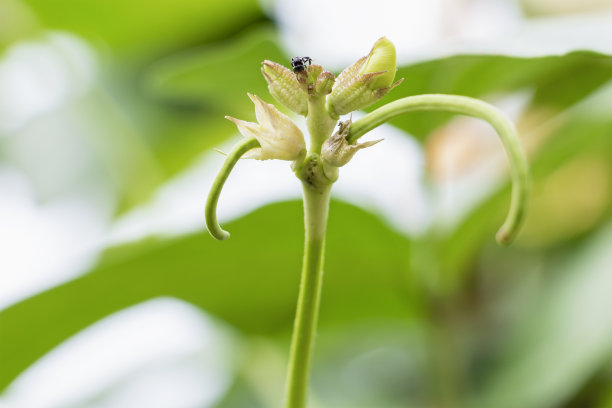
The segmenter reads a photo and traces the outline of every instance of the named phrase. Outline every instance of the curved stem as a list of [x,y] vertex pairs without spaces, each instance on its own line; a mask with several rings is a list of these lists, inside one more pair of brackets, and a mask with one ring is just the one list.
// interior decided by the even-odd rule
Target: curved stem
[[331,185],[318,190],[313,189],[304,182],[303,187],[305,226],[305,247],[301,282],[293,333],[286,385],[285,408],[305,408],[309,379],[312,353],[320,303],[325,237],[328,214]]
[[219,197],[224,184],[233,168],[237,162],[245,153],[254,148],[260,147],[259,142],[254,138],[242,139],[238,144],[236,144],[227,156],[220,170],[214,180],[208,195],[205,208],[205,213],[206,225],[209,232],[213,237],[219,240],[225,240],[231,235],[226,231],[222,229],[218,223],[217,218],[216,210]]
[[452,112],[481,119],[488,122],[497,132],[506,150],[511,167],[511,173],[513,184],[511,202],[509,212],[504,223],[497,233],[497,239],[500,244],[506,245],[512,242],[516,236],[524,220],[527,200],[529,192],[529,172],[526,158],[520,146],[518,138],[512,122],[500,111],[491,105],[479,100],[463,96],[435,94],[408,97],[397,100],[377,109],[358,120],[352,123],[347,138],[348,143],[355,143],[359,137],[380,125],[402,114],[414,111],[431,110],[439,110]]

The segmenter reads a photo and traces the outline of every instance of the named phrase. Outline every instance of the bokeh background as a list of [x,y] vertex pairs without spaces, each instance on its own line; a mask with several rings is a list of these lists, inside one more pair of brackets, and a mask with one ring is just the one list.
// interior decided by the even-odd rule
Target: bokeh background
[[246,91],[272,102],[259,68],[265,58],[289,65],[290,57],[306,55],[335,73],[367,53],[376,39],[385,35],[397,45],[399,76],[406,80],[382,102],[420,93],[451,93],[482,98],[506,112],[517,124],[535,178],[527,222],[516,244],[500,249],[493,240],[509,203],[508,164],[493,130],[476,120],[435,113],[413,113],[375,130],[366,138],[386,140],[360,153],[340,172],[330,216],[323,295],[309,406],[336,408],[454,407],[487,408],[612,408],[612,0],[338,0],[159,0],[0,0],[0,408],[204,407],[233,408],[280,407],[304,241],[299,185],[286,162],[240,161],[220,199],[220,216],[233,238],[217,243],[205,233],[203,204],[213,176],[224,158],[213,149],[228,150],[240,137],[225,115],[253,121],[254,113]]

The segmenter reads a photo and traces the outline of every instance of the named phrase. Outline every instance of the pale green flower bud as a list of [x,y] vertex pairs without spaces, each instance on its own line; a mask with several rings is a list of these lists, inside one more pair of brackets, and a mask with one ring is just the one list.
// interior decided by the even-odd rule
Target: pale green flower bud
[[327,111],[334,117],[367,107],[381,98],[392,89],[401,83],[403,79],[393,83],[396,72],[396,54],[394,44],[384,37],[376,42],[368,55],[360,59],[354,64],[346,69],[339,75],[327,100]]
[[303,86],[299,84],[295,74],[290,70],[280,64],[267,60],[262,63],[261,71],[268,84],[268,88],[270,93],[276,100],[284,105],[291,110],[301,115],[306,116],[308,111],[308,98],[307,93]]
[[360,68],[359,73],[361,75],[372,73],[383,73],[373,78],[373,80],[368,83],[368,88],[373,89],[385,88],[392,85],[396,72],[396,52],[393,43],[386,38],[383,37],[376,41],[365,62]]
[[303,70],[297,73],[296,74],[297,81],[302,84],[309,95],[314,97],[325,96],[331,92],[335,79],[333,73],[323,70],[322,65],[311,64],[307,70]]
[[314,93],[317,95],[326,95],[330,93],[334,84],[335,78],[332,73],[327,71],[323,71],[318,77],[314,89]]
[[252,94],[248,94],[255,106],[256,119],[258,123],[248,122],[227,116],[225,117],[237,125],[239,132],[244,136],[248,138],[254,137],[259,143],[261,147],[250,150],[243,157],[261,160],[274,159],[294,161],[301,157],[305,154],[306,148],[303,135],[299,128],[291,121],[291,119],[276,109],[274,105],[266,103],[260,98]]
[[351,124],[351,120],[344,122],[340,122],[340,127],[338,131],[324,142],[322,149],[321,156],[324,160],[324,164],[339,167],[343,166],[351,160],[355,153],[364,148],[372,146],[382,140],[370,141],[359,144],[349,144],[346,138]]

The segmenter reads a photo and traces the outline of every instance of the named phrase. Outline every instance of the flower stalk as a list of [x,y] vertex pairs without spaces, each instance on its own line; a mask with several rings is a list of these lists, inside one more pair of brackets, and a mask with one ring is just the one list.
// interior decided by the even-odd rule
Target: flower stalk
[[303,266],[290,352],[285,393],[285,408],[305,408],[306,404],[313,349],[321,297],[325,238],[328,217],[331,187],[338,177],[339,168],[349,162],[357,152],[379,141],[357,144],[358,139],[371,130],[400,115],[417,110],[443,110],[486,120],[497,131],[506,150],[511,164],[513,184],[510,212],[496,237],[501,244],[508,244],[514,239],[524,219],[529,186],[527,161],[521,149],[512,123],[500,112],[489,104],[468,97],[449,95],[423,95],[404,98],[390,103],[353,122],[349,120],[340,123],[339,130],[332,135],[339,116],[371,105],[403,81],[394,82],[396,69],[395,47],[388,39],[381,38],[375,44],[370,53],[342,72],[338,78],[318,65],[311,65],[309,56],[297,59],[310,62],[292,71],[271,61],[264,61],[262,71],[271,94],[281,103],[296,113],[305,116],[311,142],[307,152],[302,132],[288,117],[256,96],[249,95],[255,106],[257,123],[250,122],[228,117],[245,137],[228,155],[210,190],[205,209],[207,227],[213,237],[220,240],[227,239],[230,235],[217,224],[216,209],[221,190],[231,171],[241,157],[263,160],[275,159],[292,161],[291,167],[303,186],[305,238]]
[[303,183],[303,192],[305,233],[305,242],[302,275],[292,338],[285,392],[285,408],[301,408],[306,406],[307,395],[315,333],[317,325],[322,286],[324,251],[326,228],[328,216],[331,184],[319,191],[312,189],[308,184]]

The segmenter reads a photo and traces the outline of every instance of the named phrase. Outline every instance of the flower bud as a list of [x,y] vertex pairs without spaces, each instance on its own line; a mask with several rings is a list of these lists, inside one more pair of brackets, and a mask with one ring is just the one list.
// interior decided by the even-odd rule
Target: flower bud
[[334,117],[367,107],[381,98],[392,89],[401,83],[403,79],[393,83],[396,71],[396,54],[394,45],[387,38],[383,37],[376,42],[368,55],[360,59],[354,64],[343,71],[338,77],[327,102],[327,110]]
[[307,92],[309,96],[319,97],[320,96],[324,96],[330,93],[332,89],[335,80],[335,76],[331,72],[323,70],[322,65],[312,64],[308,66],[308,68],[298,72],[295,74],[297,80]]
[[247,138],[254,137],[259,143],[261,147],[253,149],[246,153],[243,157],[261,160],[274,159],[294,161],[301,157],[304,153],[306,149],[303,135],[299,128],[293,123],[289,117],[278,111],[274,105],[266,103],[260,98],[252,94],[248,94],[255,106],[256,119],[258,123],[248,122],[227,116],[225,117],[236,124],[240,133]]
[[276,100],[284,105],[291,110],[301,115],[307,116],[308,108],[307,93],[303,86],[299,84],[295,74],[290,70],[280,64],[267,60],[262,63],[261,71],[268,84],[268,88],[270,93]]
[[315,84],[314,91],[315,95],[326,95],[330,93],[332,89],[335,79],[334,75],[330,72],[324,70],[318,77]]
[[340,122],[340,129],[323,143],[321,156],[324,160],[324,164],[339,167],[343,166],[350,161],[356,152],[364,148],[369,147],[381,141],[382,140],[371,141],[353,145],[349,144],[346,138],[351,124],[351,120],[344,122]]

